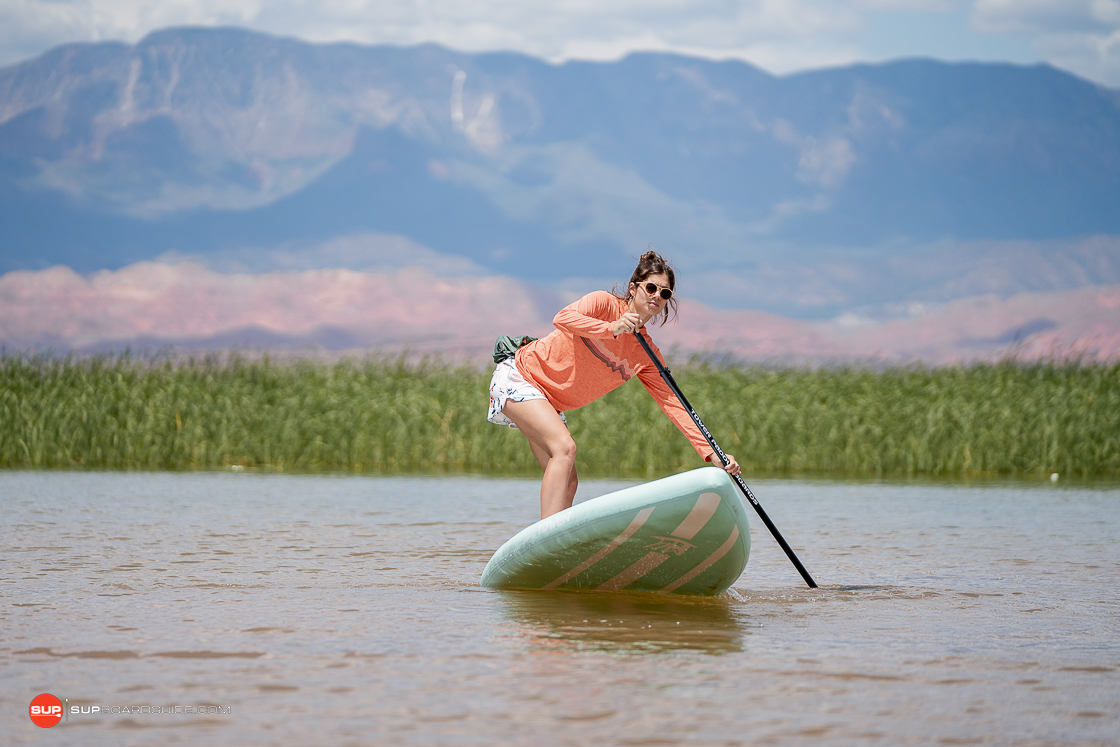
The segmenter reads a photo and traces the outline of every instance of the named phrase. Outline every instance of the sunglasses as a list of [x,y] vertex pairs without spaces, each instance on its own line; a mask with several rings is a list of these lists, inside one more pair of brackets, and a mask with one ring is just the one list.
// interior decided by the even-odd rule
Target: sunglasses
[[659,295],[664,300],[668,300],[672,298],[674,291],[667,287],[661,287],[651,282],[647,282],[641,285],[649,295],[653,295],[660,291]]

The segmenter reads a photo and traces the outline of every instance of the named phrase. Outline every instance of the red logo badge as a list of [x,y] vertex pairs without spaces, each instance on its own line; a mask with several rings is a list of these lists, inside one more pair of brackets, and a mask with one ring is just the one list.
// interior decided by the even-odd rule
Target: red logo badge
[[37,726],[46,728],[53,727],[63,718],[63,707],[61,701],[56,697],[48,693],[44,693],[37,696],[30,702],[29,715],[31,719]]

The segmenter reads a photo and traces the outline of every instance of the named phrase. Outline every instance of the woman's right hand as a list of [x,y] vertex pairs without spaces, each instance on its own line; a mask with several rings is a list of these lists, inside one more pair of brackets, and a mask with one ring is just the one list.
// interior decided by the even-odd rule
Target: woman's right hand
[[612,334],[616,337],[622,334],[633,332],[641,328],[641,319],[638,313],[629,312],[622,315],[622,317],[615,321],[612,327]]

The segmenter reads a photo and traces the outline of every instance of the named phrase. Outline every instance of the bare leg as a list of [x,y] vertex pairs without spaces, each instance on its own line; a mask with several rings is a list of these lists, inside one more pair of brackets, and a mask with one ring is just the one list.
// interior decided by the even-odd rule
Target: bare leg
[[[578,487],[578,480],[577,471],[573,459],[572,466],[567,481],[563,497],[559,504],[548,504],[556,510],[545,511],[544,484],[542,479],[542,518],[572,506]],[[542,469],[547,469],[550,459],[547,453],[542,449],[530,442],[530,446]]]
[[541,488],[541,519],[570,507],[573,503],[578,481],[575,465],[576,445],[559,415],[546,400],[528,400],[523,402],[508,401],[503,409],[504,413],[528,439],[532,450],[544,473]]

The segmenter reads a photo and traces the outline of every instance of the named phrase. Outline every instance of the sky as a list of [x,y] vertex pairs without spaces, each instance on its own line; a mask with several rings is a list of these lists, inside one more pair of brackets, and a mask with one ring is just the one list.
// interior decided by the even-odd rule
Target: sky
[[778,74],[846,64],[920,56],[946,60],[1002,61],[1025,64],[1045,62],[1111,88],[1120,88],[1120,0],[535,0],[135,0],[0,0],[0,65],[11,65],[68,42],[116,40],[134,42],[153,30],[170,26],[237,26],[317,42],[345,41],[407,45],[431,41],[464,51],[517,51],[556,62],[574,59],[615,60],[632,51],[672,51],[716,59],[739,58]]

